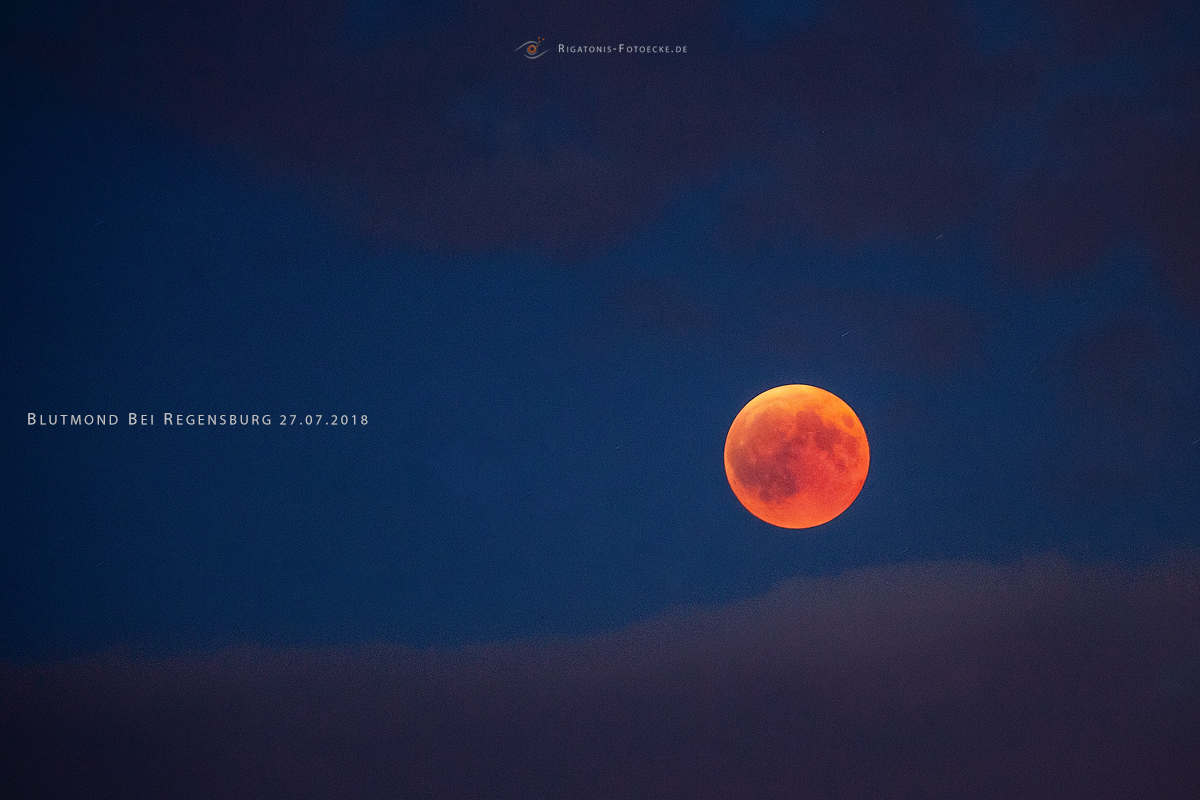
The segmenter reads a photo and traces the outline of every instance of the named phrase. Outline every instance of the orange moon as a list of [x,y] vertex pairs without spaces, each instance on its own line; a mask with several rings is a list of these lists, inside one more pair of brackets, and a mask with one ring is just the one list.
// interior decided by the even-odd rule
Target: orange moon
[[866,433],[854,410],[836,395],[814,386],[794,384],[773,388],[752,399],[735,417],[725,441],[724,460],[727,478],[736,497],[753,515],[775,526],[796,529],[818,526],[838,516],[852,504],[865,482],[870,460]]

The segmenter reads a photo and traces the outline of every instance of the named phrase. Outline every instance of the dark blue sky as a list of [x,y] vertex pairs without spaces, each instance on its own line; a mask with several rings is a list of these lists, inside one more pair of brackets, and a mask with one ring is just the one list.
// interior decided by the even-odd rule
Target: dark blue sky
[[[724,606],[799,580],[912,562],[1012,564],[1058,552],[1072,564],[1147,565],[1200,543],[1200,20],[1189,4],[697,4],[613,5],[586,10],[462,3],[399,10],[382,2],[129,2],[5,12],[0,161],[5,275],[0,288],[4,434],[0,443],[0,661],[16,665],[130,651],[157,658],[235,647],[445,646],[610,633],[684,605]],[[809,531],[776,530],[746,513],[727,486],[721,455],[728,424],[750,397],[786,382],[821,385],[853,406],[871,439],[871,470],[859,499],[838,519]],[[272,414],[271,428],[165,428],[162,414]],[[559,54],[558,44],[686,44],[686,55]],[[113,429],[28,426],[27,414],[117,413]],[[366,414],[366,427],[279,427],[279,414]],[[532,62],[512,49],[537,35],[556,47]],[[129,412],[157,415],[155,428],[128,427]]]

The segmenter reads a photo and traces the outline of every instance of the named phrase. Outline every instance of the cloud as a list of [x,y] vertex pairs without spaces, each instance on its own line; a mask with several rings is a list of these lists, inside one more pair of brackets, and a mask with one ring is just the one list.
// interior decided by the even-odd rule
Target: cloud
[[[347,226],[391,243],[448,251],[540,250],[573,261],[617,245],[645,228],[684,190],[721,185],[732,247],[797,238],[845,244],[881,237],[925,237],[993,217],[993,246],[1014,275],[1034,283],[1092,268],[1117,236],[1134,235],[1149,245],[1160,273],[1187,307],[1200,310],[1196,233],[1196,78],[1187,47],[1173,40],[1177,12],[1151,3],[1082,4],[1068,0],[1039,12],[1043,26],[990,21],[1009,32],[1001,52],[981,51],[970,23],[950,3],[821,4],[798,16],[785,32],[750,45],[731,20],[783,13],[759,3],[737,10],[720,3],[619,4],[570,11],[557,4],[466,3],[402,26],[338,0],[219,2],[86,3],[70,36],[55,28],[10,34],[10,74],[33,70],[56,77],[65,98],[184,131],[198,141],[246,153],[262,172],[290,179]],[[552,52],[533,64],[512,51],[532,35],[575,44],[665,42],[688,45],[686,57],[568,56]]]
[[1024,175],[1002,199],[998,217],[1000,250],[1012,269],[1034,284],[1092,270],[1112,247],[1132,239],[1148,248],[1154,269],[1179,302],[1190,312],[1200,312],[1200,270],[1200,234],[1192,223],[1200,207],[1200,190],[1196,189],[1200,168],[1200,143],[1194,127],[1200,119],[1193,106],[1189,113],[1183,95],[1198,96],[1197,76],[1176,75],[1160,84],[1159,97],[1148,98],[1151,105],[1160,105],[1162,110],[1140,107],[1139,103],[1096,96],[1064,99],[1056,105],[1046,133],[1046,150],[1039,164]]
[[6,667],[0,675],[0,771],[21,796],[420,797],[1098,797],[1194,797],[1200,779],[1200,556],[1190,553],[1137,570],[1044,557],[1004,566],[967,562],[910,564],[794,581],[763,597],[722,608],[678,611],[610,635],[574,641],[528,641],[447,651],[412,651],[389,647],[308,651],[247,649],[155,660],[120,656],[42,667]]

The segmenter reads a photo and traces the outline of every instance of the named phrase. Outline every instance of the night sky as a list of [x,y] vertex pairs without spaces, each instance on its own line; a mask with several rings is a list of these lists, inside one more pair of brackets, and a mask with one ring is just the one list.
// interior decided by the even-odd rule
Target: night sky
[[[0,371],[0,791],[11,797],[442,798],[1197,798],[1200,789],[1200,9],[1187,2],[751,2],[394,4],[375,0],[87,0],[6,4],[0,15]],[[804,531],[777,529],[751,516],[729,489],[721,454],[731,421],[751,398],[776,385],[819,385],[853,406],[870,439],[871,468],[859,498],[833,522]],[[271,416],[272,425],[165,426],[163,415]],[[85,414],[116,415],[116,425],[29,424]]]

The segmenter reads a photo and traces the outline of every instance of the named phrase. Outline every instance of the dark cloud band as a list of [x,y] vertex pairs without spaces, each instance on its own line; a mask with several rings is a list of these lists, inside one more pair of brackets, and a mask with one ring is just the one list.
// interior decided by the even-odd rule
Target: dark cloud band
[[791,583],[764,597],[720,609],[678,612],[615,634],[572,642],[522,642],[449,651],[413,651],[385,648],[310,651],[230,650],[213,655],[150,660],[115,655],[68,665],[5,668],[0,675],[0,780],[20,796],[225,797],[736,797],[1194,797],[1200,782],[1200,557],[1190,554],[1138,571],[1041,558],[1009,566],[951,562],[896,566]]

